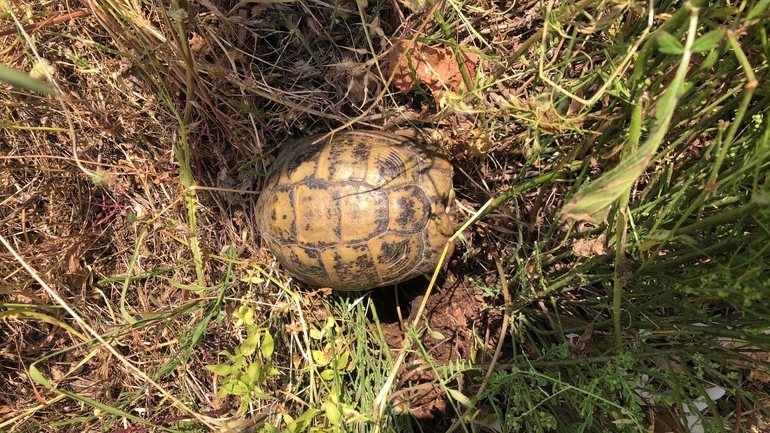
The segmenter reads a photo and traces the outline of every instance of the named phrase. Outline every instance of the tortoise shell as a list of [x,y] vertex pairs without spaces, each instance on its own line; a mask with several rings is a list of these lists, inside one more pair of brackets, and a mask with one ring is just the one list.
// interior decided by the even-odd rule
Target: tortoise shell
[[269,169],[256,209],[257,226],[273,255],[292,276],[311,285],[351,291],[390,285],[434,271],[448,238],[453,234],[453,209],[452,168],[445,156],[429,146],[397,135],[368,131],[350,131],[327,137],[323,134],[304,138],[287,145]]

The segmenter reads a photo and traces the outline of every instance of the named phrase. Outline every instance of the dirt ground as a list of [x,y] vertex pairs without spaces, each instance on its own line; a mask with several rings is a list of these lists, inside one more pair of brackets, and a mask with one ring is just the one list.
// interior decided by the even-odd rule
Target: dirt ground
[[[439,365],[458,361],[467,361],[477,357],[482,364],[489,360],[499,338],[501,315],[500,310],[492,310],[480,292],[472,288],[467,281],[445,283],[444,287],[431,294],[425,307],[423,316],[427,321],[428,332],[423,335],[421,342],[426,354]],[[427,367],[423,353],[416,353],[406,359],[406,366],[399,378],[399,388],[416,389],[409,396],[409,407],[415,417],[423,421],[422,427],[431,431],[445,431],[448,426],[437,422],[446,420],[455,413],[452,408],[447,406],[445,391],[435,384],[435,377]],[[415,281],[405,285],[399,292],[397,307],[393,290],[386,289],[372,294],[389,346],[395,350],[401,349],[405,333],[402,325],[413,322],[424,298],[424,281]],[[477,347],[483,341],[486,349]],[[425,388],[422,384],[434,384]]]

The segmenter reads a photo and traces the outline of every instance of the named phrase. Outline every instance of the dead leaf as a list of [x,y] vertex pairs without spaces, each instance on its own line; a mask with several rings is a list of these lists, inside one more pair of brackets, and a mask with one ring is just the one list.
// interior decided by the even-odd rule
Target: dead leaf
[[770,368],[767,367],[768,362],[770,362],[770,353],[763,351],[757,347],[745,345],[745,341],[741,340],[727,338],[723,339],[720,338],[722,346],[730,349],[737,348],[740,353],[752,359],[759,361],[755,363],[745,359],[737,359],[732,362],[749,370],[749,379],[767,384],[770,383]]
[[407,7],[411,11],[416,13],[424,11],[429,7],[433,5],[433,2],[429,0],[400,0],[400,3]]
[[[432,93],[435,100],[439,100],[442,92],[447,91],[458,93],[466,90],[460,68],[451,47],[436,47],[415,41],[408,41],[399,39],[390,53],[390,73],[396,70],[393,83],[402,93],[406,94],[410,92],[415,84],[424,84]],[[461,50],[462,61],[472,82],[475,75],[475,69],[478,64],[479,58],[477,54]]]
[[612,252],[606,245],[606,235],[603,234],[593,239],[577,239],[573,245],[573,251],[577,257],[584,257],[603,256]]

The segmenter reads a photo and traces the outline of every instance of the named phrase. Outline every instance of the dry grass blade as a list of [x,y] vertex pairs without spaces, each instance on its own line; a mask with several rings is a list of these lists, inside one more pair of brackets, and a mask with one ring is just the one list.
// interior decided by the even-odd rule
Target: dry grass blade
[[[98,333],[84,321],[78,313],[62,298],[53,290],[49,286],[34,269],[27,264],[24,260],[13,248],[4,237],[0,234],[0,241],[26,271],[43,287],[50,297],[56,301],[58,305],[67,311],[72,319],[88,334],[99,343],[102,349],[109,352],[129,369],[154,387],[177,406],[213,429],[206,421],[195,412],[191,410],[180,400],[174,396],[129,361]],[[39,383],[56,391],[56,388],[33,366],[30,367],[30,373],[33,379]],[[106,406],[94,401],[88,402],[104,409]],[[141,418],[130,416],[133,419],[141,421]],[[72,395],[62,391],[62,393],[71,397]]]

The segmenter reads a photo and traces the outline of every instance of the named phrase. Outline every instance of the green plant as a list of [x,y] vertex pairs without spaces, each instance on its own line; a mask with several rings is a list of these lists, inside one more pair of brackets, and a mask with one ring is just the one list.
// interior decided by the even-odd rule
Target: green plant
[[228,362],[223,364],[207,365],[203,368],[222,377],[217,390],[218,397],[222,398],[229,395],[240,397],[240,411],[244,415],[251,404],[257,401],[275,400],[262,390],[270,377],[281,375],[272,361],[274,350],[274,341],[268,329],[262,327],[254,322],[255,311],[253,307],[242,304],[234,315],[238,320],[235,327],[244,327],[246,335],[242,343],[233,349],[232,353],[226,350],[222,350],[219,354],[227,358]]

